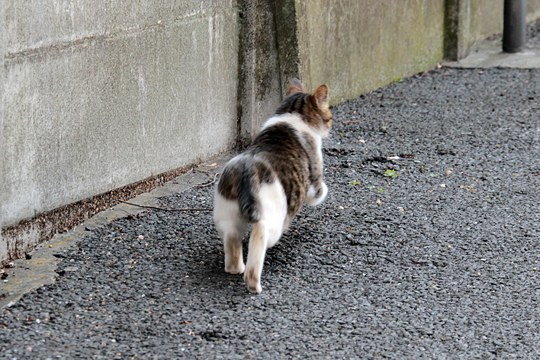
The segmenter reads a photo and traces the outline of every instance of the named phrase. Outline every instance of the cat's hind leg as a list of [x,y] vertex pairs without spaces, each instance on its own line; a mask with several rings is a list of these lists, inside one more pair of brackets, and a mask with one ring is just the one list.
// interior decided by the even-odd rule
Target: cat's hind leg
[[249,291],[253,293],[259,293],[263,290],[260,283],[262,271],[267,245],[267,239],[265,226],[263,222],[259,222],[255,224],[254,223],[249,241],[246,271],[244,274],[244,280]]
[[243,258],[243,248],[242,244],[243,232],[235,231],[231,231],[229,232],[225,232],[223,236],[224,246],[224,253],[225,255],[224,260],[225,268],[225,272],[232,274],[242,274],[245,269]]
[[244,278],[249,291],[253,293],[260,293],[262,290],[261,281],[261,277],[266,250],[276,244],[280,238],[283,232],[283,227],[287,213],[287,200],[282,185],[278,180],[270,184],[263,184],[259,191],[258,196],[261,212],[261,216],[260,220],[254,223],[249,242],[247,263]]
[[224,243],[225,265],[225,272],[232,274],[243,274],[245,267],[243,257],[242,240],[246,231],[247,225],[245,221],[240,215],[239,207],[236,201],[227,200],[220,195],[216,194],[214,209],[214,221],[217,229]]

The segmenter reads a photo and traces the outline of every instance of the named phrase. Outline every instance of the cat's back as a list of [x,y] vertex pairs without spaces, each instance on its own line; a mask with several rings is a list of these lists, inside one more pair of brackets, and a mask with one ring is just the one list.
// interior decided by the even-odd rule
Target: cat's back
[[[299,129],[289,119],[299,118],[293,114],[286,116],[279,116],[272,118],[266,123],[261,131],[256,137],[248,150],[249,153],[256,157],[269,161],[278,174],[278,177],[286,176],[287,170],[293,171],[303,169],[308,170],[308,158]],[[280,171],[286,171],[282,175]]]
[[284,189],[288,202],[288,209],[290,214],[296,213],[300,208],[304,200],[309,182],[309,158],[303,143],[301,131],[294,122],[303,121],[296,115],[288,114],[271,118],[265,125],[261,131],[254,140],[247,152],[253,156],[268,164],[276,175]]

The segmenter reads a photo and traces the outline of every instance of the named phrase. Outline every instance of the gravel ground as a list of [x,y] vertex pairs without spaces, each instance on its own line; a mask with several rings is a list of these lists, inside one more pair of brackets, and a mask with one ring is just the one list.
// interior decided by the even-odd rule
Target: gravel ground
[[[263,273],[263,294],[249,295],[240,277],[223,273],[222,247],[208,211],[172,212],[153,210],[109,224],[81,240],[77,248],[61,254],[58,281],[25,295],[17,304],[0,312],[0,357],[8,359],[82,358],[191,358],[200,359],[359,358],[372,359],[540,358],[540,217],[538,209],[540,180],[540,70],[463,70],[443,68],[407,79],[333,108],[335,127],[324,151],[329,197],[319,208],[304,208],[280,243],[268,252]],[[211,208],[212,187],[196,187],[162,199],[163,208]]]

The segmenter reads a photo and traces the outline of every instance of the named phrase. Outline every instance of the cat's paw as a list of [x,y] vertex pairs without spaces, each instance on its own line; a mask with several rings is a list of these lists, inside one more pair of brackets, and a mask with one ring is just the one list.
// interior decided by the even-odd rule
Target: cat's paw
[[244,274],[244,280],[247,286],[249,292],[258,294],[262,292],[262,288],[260,282],[260,275],[256,275],[256,270],[253,268],[249,268]]
[[244,272],[245,268],[245,266],[243,262],[239,262],[241,263],[231,264],[226,264],[225,267],[225,272],[229,273],[230,274],[241,274]]
[[306,198],[306,203],[310,206],[316,206],[322,203],[325,199],[327,195],[328,191],[327,185],[323,182],[321,185],[320,189],[318,189],[312,185],[309,186],[308,191]]

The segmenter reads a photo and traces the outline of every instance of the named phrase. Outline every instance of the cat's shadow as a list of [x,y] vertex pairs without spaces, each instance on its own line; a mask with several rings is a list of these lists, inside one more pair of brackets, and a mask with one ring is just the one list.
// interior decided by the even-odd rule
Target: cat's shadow
[[[193,288],[200,288],[211,289],[222,295],[229,295],[240,294],[245,288],[242,274],[229,274],[224,271],[224,256],[223,245],[220,239],[216,236],[215,242],[210,249],[206,247],[198,248],[197,252],[192,254],[191,261],[187,263],[178,264],[178,271],[185,274],[190,279],[189,283],[183,285]],[[275,246],[267,250],[264,264],[263,279],[267,280],[271,280],[273,274],[286,272],[294,263],[298,257],[297,252],[290,248],[295,246],[290,229]],[[244,260],[247,259],[249,232],[243,240],[243,250]]]

